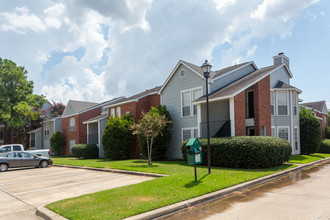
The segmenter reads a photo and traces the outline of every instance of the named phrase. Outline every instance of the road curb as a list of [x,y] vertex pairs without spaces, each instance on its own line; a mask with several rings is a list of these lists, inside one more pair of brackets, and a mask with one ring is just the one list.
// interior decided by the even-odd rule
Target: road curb
[[153,177],[157,178],[160,177],[169,176],[167,175],[153,173],[149,173],[134,171],[123,170],[111,169],[100,168],[88,167],[81,166],[63,165],[53,164],[52,166],[58,167],[73,168],[80,169],[84,169],[98,171],[108,172],[117,173],[133,175],[145,176],[149,177]]
[[184,210],[192,206],[218,199],[230,194],[236,191],[240,191],[260,185],[275,179],[276,178],[281,177],[300,170],[315,166],[316,165],[328,162],[330,161],[330,158],[326,158],[321,160],[316,161],[306,164],[299,165],[296,167],[283,171],[253,180],[224,189],[191,199],[154,210],[127,218],[125,220],[145,220],[158,218],[180,211]]

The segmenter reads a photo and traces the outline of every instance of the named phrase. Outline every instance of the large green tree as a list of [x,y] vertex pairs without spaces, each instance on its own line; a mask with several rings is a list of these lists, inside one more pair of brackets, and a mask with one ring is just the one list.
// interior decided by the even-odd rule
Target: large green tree
[[15,141],[14,140],[14,131],[18,132],[17,137],[24,139],[26,134],[26,129],[28,126],[30,120],[37,120],[41,112],[36,111],[32,111],[32,109],[41,108],[46,101],[44,95],[39,95],[33,94],[33,81],[29,81],[27,78],[27,71],[24,67],[15,65],[17,64],[10,60],[0,58],[0,119],[5,125],[5,143],[7,143],[7,135],[8,127],[12,128],[11,142]]

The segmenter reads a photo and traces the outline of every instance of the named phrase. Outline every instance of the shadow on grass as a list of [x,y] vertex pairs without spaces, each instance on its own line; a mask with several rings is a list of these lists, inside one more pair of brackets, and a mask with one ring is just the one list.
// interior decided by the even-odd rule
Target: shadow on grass
[[[194,180],[189,183],[184,185],[185,188],[190,188],[194,187],[198,185],[202,182],[203,182],[202,180],[209,174],[206,174],[201,177],[203,178],[198,179],[198,178],[197,176],[197,181]],[[192,179],[194,179],[194,177],[192,174]]]

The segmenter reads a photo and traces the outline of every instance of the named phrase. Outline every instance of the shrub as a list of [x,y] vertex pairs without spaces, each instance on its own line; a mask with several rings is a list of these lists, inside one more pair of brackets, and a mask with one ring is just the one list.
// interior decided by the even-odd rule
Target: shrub
[[[212,166],[221,167],[244,168],[266,168],[280,165],[289,160],[292,150],[291,144],[287,141],[280,138],[261,136],[236,136],[238,137],[220,138],[210,138],[211,158],[211,162]],[[207,139],[199,139],[202,145],[202,161],[204,165],[207,165]],[[186,145],[187,141],[183,142],[181,150],[186,160]]]
[[55,132],[54,132],[50,140],[51,150],[55,155],[61,155],[63,151],[64,142],[64,138],[62,133],[58,131],[57,131]]
[[99,157],[99,150],[96,144],[77,144],[73,146],[72,145],[71,151],[72,155],[77,158],[91,159],[95,159]]
[[[171,131],[172,123],[168,123],[164,129],[162,131],[162,135],[157,136],[154,140],[152,150],[152,157],[153,161],[157,161],[164,160],[166,155],[167,150],[169,147],[171,140]],[[150,111],[150,112],[157,113],[161,115],[166,115],[167,122],[168,121],[172,121],[170,114],[165,105],[158,105],[158,106],[154,108],[153,106]],[[142,153],[142,154],[146,159],[148,155],[147,147],[146,138],[141,135],[138,135],[138,138]]]
[[320,145],[321,137],[321,125],[318,119],[313,115],[311,111],[306,109],[307,108],[302,107],[299,113],[300,115],[300,132],[301,150],[301,154],[311,154],[317,152]]
[[330,127],[328,126],[325,130],[325,139],[330,139]]
[[330,139],[325,139],[321,141],[319,151],[317,152],[322,153],[330,153]]
[[122,118],[111,116],[106,124],[102,138],[102,143],[104,151],[104,155],[109,158],[115,160],[126,159],[130,158],[130,151],[132,146],[133,140],[133,135],[130,129],[130,125],[134,124],[134,120],[131,114],[123,115]]

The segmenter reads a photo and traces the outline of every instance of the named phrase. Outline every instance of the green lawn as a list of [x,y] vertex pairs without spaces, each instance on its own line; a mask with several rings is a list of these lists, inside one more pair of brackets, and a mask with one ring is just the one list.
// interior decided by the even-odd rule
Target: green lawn
[[303,164],[309,163],[315,161],[330,157],[330,154],[326,154],[316,153],[315,154],[307,155],[298,155],[292,156],[288,162],[290,163]]
[[212,168],[212,174],[208,175],[207,167],[198,167],[198,181],[194,182],[194,172],[192,166],[187,166],[185,162],[181,161],[169,162],[154,162],[152,166],[147,166],[147,161],[141,160],[110,161],[106,159],[80,160],[69,158],[53,158],[55,164],[64,164],[80,166],[99,167],[157,173],[166,174],[170,176],[159,178],[133,185],[107,190],[74,198],[63,200],[45,206],[55,212],[69,219],[119,219],[145,212],[168,205],[179,202],[215,191],[264,176],[296,166],[291,164],[285,164],[281,166],[265,169],[255,169],[251,170],[245,169]]

